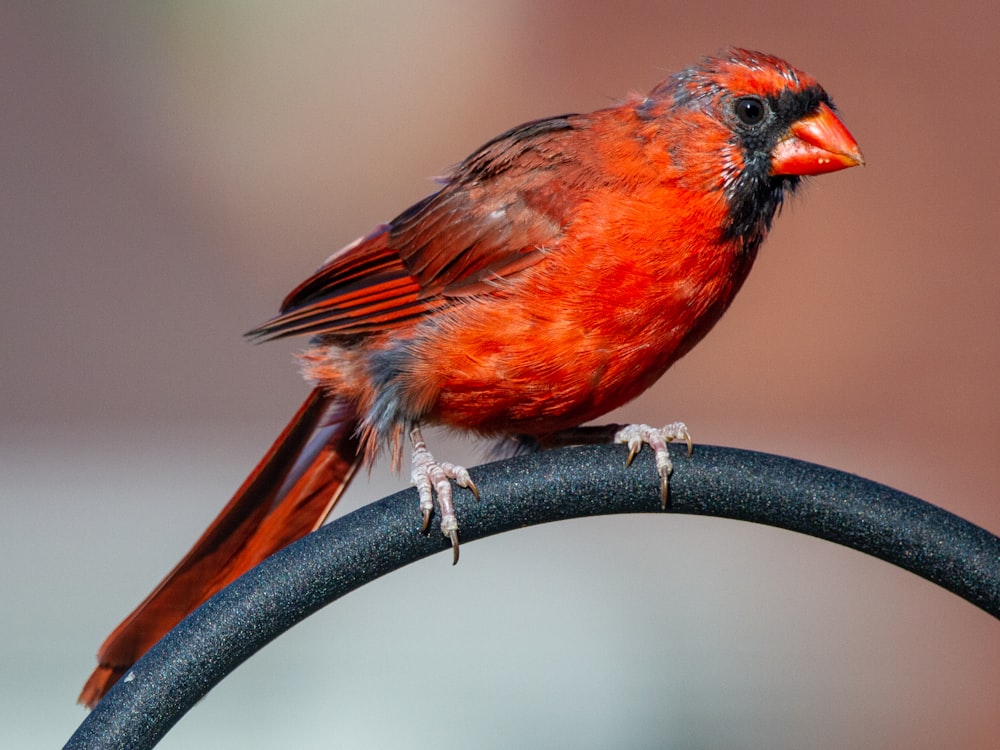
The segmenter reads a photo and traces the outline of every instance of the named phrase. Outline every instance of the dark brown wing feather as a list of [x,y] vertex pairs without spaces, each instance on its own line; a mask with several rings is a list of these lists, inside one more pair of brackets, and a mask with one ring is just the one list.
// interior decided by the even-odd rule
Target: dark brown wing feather
[[282,306],[280,315],[249,333],[252,338],[269,339],[301,334],[357,335],[380,329],[409,318],[424,314],[428,309],[428,303],[420,299],[420,287],[402,263],[397,251],[389,247],[389,228],[387,224],[338,253],[287,297]]
[[545,250],[555,246],[571,214],[570,190],[565,189],[579,167],[579,152],[570,157],[567,142],[587,120],[576,115],[546,119],[520,126],[489,142],[453,170],[442,188],[365,237],[341,250],[285,299],[279,316],[247,334],[253,338],[270,339],[299,334],[350,336],[375,332],[453,304],[456,298],[489,291],[498,280],[508,278],[536,262]]

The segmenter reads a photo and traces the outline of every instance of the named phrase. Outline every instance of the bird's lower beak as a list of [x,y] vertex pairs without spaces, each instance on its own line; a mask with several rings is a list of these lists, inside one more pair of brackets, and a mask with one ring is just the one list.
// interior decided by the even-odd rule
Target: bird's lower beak
[[821,104],[816,112],[801,119],[792,124],[787,135],[773,148],[771,174],[776,175],[815,175],[839,170],[864,164],[864,158],[854,138],[828,105]]

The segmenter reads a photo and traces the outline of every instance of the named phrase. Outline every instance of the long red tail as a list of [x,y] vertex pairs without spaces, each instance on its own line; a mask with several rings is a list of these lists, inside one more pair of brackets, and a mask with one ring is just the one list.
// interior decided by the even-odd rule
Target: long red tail
[[258,465],[189,552],[140,605],[108,636],[98,652],[99,664],[83,688],[78,702],[92,708],[126,670],[180,620],[226,585],[276,551],[320,526],[350,481],[359,462],[356,415],[350,406],[315,389]]

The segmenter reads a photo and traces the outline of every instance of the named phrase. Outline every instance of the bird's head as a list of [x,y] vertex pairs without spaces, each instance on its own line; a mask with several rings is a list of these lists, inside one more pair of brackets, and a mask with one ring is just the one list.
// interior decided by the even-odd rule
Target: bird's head
[[830,97],[813,77],[768,54],[734,48],[708,58],[662,82],[641,105],[661,120],[670,155],[682,172],[704,189],[722,195],[728,203],[730,219],[725,230],[727,239],[741,237],[754,248],[766,232],[787,191],[795,189],[802,178],[865,164],[856,141],[837,116]]

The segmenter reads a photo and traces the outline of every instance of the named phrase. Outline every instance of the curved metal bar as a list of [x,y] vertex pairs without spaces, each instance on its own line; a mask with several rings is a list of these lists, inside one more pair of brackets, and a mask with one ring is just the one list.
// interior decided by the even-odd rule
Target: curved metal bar
[[[376,578],[451,546],[435,529],[427,536],[418,533],[420,522],[415,490],[410,489],[366,506],[335,521],[282,550],[220,592],[171,631],[132,668],[79,727],[65,748],[151,748],[206,693],[247,658],[293,625],[334,600]],[[755,522],[804,533],[866,552],[938,584],[1000,618],[1000,538],[924,501],[860,477],[792,459],[740,450],[699,445],[690,459],[676,448],[668,512],[716,516]],[[545,451],[479,467],[471,472],[483,498],[477,503],[465,491],[456,493],[462,543],[530,525],[591,515],[661,512],[658,481],[647,449],[626,470],[624,446],[600,445]]]

